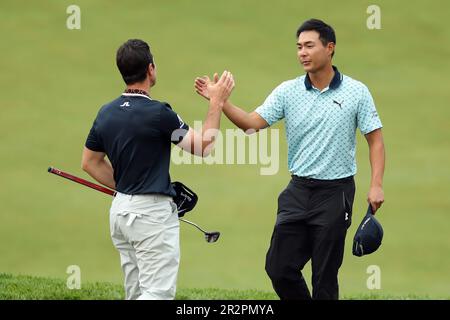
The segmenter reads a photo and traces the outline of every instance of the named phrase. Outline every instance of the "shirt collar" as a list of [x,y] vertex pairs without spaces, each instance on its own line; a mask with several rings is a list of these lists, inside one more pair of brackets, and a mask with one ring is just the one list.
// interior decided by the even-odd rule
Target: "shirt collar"
[[[335,73],[333,78],[329,85],[329,89],[337,89],[340,85],[342,81],[343,78],[341,74],[338,70],[336,66],[332,66],[333,69]],[[308,90],[312,89],[313,87],[310,79],[308,73],[307,73],[304,81],[305,87]]]
[[138,89],[126,89],[122,95],[125,96],[139,96],[147,98],[151,100],[152,100],[147,91]]
[[131,93],[144,95],[149,96],[148,92],[144,90],[131,88],[126,88],[128,89],[125,89],[124,93]]

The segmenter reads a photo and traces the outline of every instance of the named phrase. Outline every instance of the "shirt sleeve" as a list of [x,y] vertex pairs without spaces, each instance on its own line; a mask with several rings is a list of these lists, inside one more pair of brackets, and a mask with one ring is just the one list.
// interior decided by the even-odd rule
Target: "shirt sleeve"
[[382,127],[382,124],[378,114],[372,97],[367,87],[364,84],[361,99],[358,105],[357,118],[357,123],[358,127],[363,135],[364,135]]
[[105,152],[104,147],[97,131],[97,119],[96,119],[93,124],[86,140],[85,146],[89,149],[93,151],[100,152]]
[[161,109],[160,120],[160,129],[163,135],[164,136],[171,140],[172,143],[177,144],[181,142],[187,133],[189,129],[189,127],[176,112],[173,111],[171,107],[168,103],[164,103]]
[[284,100],[283,88],[281,84],[271,92],[271,93],[266,99],[263,104],[254,111],[259,114],[270,126],[276,122],[284,118],[285,114],[284,113],[285,98]]

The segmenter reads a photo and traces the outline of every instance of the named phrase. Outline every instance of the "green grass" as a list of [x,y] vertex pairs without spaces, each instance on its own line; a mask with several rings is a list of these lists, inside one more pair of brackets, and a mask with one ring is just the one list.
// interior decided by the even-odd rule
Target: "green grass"
[[[130,37],[143,38],[151,44],[158,68],[158,83],[151,93],[154,98],[169,102],[188,124],[204,118],[207,104],[193,92],[193,79],[199,75],[230,69],[234,74],[237,83],[231,100],[246,110],[254,110],[280,82],[303,74],[295,55],[295,32],[302,20],[318,16],[333,25],[337,33],[337,47],[334,62],[342,72],[367,84],[372,93],[383,123],[387,157],[384,187],[386,201],[377,216],[386,231],[380,251],[360,259],[351,255],[351,238],[364,213],[370,177],[367,144],[358,132],[356,191],[353,224],[349,230],[344,260],[340,274],[340,292],[344,297],[371,293],[366,287],[368,265],[378,265],[382,271],[380,295],[446,297],[450,295],[450,226],[449,222],[450,202],[450,107],[450,78],[450,26],[447,22],[450,2],[444,0],[418,1],[376,1],[381,8],[382,30],[366,29],[367,7],[372,1],[320,1],[312,5],[297,1],[171,1],[134,1],[133,5],[123,2],[77,0],[82,16],[81,30],[66,30],[66,8],[74,1],[43,1],[2,0],[0,4],[0,28],[4,31],[1,44],[0,85],[2,89],[0,115],[0,272],[64,279],[68,265],[79,265],[83,282],[109,282],[120,286],[122,278],[118,255],[110,241],[108,215],[111,198],[46,173],[49,164],[87,179],[80,167],[81,151],[88,131],[100,106],[118,95],[125,88],[114,64],[115,49]],[[280,122],[280,172],[273,176],[259,176],[259,165],[171,165],[171,177],[185,183],[199,194],[199,204],[188,217],[208,229],[222,231],[221,239],[215,244],[207,244],[197,231],[186,225],[181,225],[181,260],[178,288],[211,288],[271,291],[271,284],[264,270],[264,261],[275,219],[277,196],[288,183],[287,160],[284,126]],[[233,127],[224,117],[221,128]],[[310,266],[305,269],[305,278],[310,279]]]
[[[123,287],[116,284],[102,282],[82,283],[81,289],[68,289],[64,280],[54,278],[34,277],[21,275],[17,276],[9,274],[0,274],[0,300],[111,300],[124,299]],[[230,290],[214,288],[196,289],[184,289],[182,288],[177,290],[176,300],[278,300],[277,294],[258,290]],[[357,294],[342,297],[342,299],[357,300],[416,300],[429,299],[429,296],[409,295],[401,296],[374,294]]]

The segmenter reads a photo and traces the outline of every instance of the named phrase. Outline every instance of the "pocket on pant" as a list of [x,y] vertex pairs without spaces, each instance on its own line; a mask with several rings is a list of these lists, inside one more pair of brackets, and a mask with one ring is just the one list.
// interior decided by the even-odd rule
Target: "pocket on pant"
[[279,195],[277,200],[278,204],[278,208],[283,208],[285,204],[289,203],[290,197],[289,191],[292,187],[290,182],[286,187]]
[[279,194],[278,199],[278,206],[283,203],[283,199],[285,194],[286,194],[287,189],[285,189]]
[[147,207],[147,212],[141,216],[145,219],[145,221],[156,224],[162,224],[166,222],[171,216],[173,213],[173,208],[171,204],[171,201],[167,200],[168,201],[165,201],[153,204]]
[[172,200],[170,200],[170,204],[172,209],[172,214],[177,214],[178,216],[178,211],[176,203]]

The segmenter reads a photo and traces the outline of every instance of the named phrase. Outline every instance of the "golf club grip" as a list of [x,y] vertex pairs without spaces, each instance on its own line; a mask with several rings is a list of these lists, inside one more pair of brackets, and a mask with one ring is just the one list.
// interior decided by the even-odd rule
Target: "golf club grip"
[[52,167],[48,167],[48,172],[52,173],[83,185],[107,194],[113,196],[117,193],[113,190],[88,181],[84,179],[80,178],[79,178],[68,173],[62,171],[58,169]]

